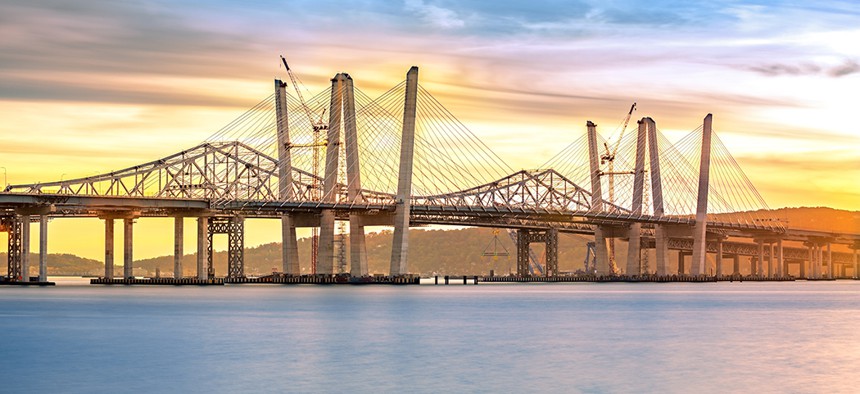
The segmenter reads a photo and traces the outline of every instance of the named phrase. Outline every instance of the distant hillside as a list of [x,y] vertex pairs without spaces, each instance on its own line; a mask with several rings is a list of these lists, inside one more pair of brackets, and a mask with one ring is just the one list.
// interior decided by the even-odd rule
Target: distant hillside
[[[48,266],[48,275],[79,275],[83,276],[92,275],[102,275],[104,272],[104,263],[96,260],[83,258],[70,254],[48,254],[47,264]],[[29,254],[30,262],[30,276],[38,276],[39,255],[34,253]],[[0,261],[8,262],[6,253],[0,253]],[[1,275],[6,275],[5,269]],[[120,266],[118,272],[121,272],[122,267]]]
[[[488,252],[493,252],[493,230],[485,228],[469,228],[453,230],[428,230],[410,229],[409,267],[412,272],[428,275],[434,273],[454,275],[471,274],[487,274],[491,269],[501,273],[516,269],[515,246],[505,231],[500,231],[498,236],[499,246],[496,251],[500,254],[506,249],[510,256],[482,256],[486,247]],[[247,248],[245,252],[245,272],[250,275],[266,274],[281,269],[281,243],[271,243],[252,248]],[[366,245],[370,273],[388,273],[392,235],[390,231],[385,232],[366,234]],[[560,270],[575,270],[582,267],[588,240],[584,237],[566,234],[561,234],[559,251]],[[173,256],[162,256],[135,262],[136,266],[153,273],[159,267],[163,275],[170,275],[173,270]],[[307,237],[298,241],[303,273],[310,273],[310,242]],[[226,272],[227,252],[215,252],[214,259],[216,274],[221,275]],[[184,276],[196,274],[196,253],[183,257]],[[534,244],[535,251],[540,255],[543,251],[543,244]],[[348,238],[345,255],[349,255]]]
[[841,210],[824,207],[816,207],[812,208],[804,207],[802,208],[784,208],[773,210],[775,216],[787,220],[788,228],[828,231],[854,233],[860,233],[860,211],[853,211]]

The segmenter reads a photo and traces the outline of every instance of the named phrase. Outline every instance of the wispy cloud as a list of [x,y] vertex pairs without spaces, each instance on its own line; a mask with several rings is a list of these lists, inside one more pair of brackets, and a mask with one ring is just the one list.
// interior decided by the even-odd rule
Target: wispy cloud
[[424,21],[432,26],[446,29],[461,28],[465,26],[466,22],[457,13],[450,9],[428,3],[422,0],[406,0],[405,5],[405,9],[410,12],[414,13],[421,17]]
[[798,76],[821,75],[838,78],[853,74],[860,72],[860,63],[852,59],[845,59],[842,64],[836,65],[822,65],[810,63],[792,64],[773,63],[748,67],[748,70],[764,75],[771,76]]

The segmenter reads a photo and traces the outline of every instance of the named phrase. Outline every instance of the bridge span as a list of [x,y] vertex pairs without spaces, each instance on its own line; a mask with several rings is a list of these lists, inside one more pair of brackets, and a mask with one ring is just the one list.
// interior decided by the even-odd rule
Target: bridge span
[[[284,82],[276,80],[274,93],[202,144],[154,161],[90,177],[32,184],[8,185],[0,195],[0,230],[9,232],[7,281],[29,282],[30,222],[39,222],[39,283],[47,280],[48,221],[53,218],[88,217],[105,221],[105,278],[114,279],[114,221],[123,220],[123,278],[133,277],[133,231],[135,221],[150,217],[175,217],[174,278],[182,279],[184,218],[197,217],[197,280],[210,280],[216,276],[212,261],[212,234],[228,234],[228,279],[244,278],[244,219],[265,218],[281,221],[283,275],[301,276],[296,228],[316,228],[319,232],[312,258],[316,274],[336,274],[339,267],[354,277],[368,276],[363,230],[367,226],[394,226],[394,237],[389,276],[409,275],[409,225],[448,225],[508,228],[517,230],[517,275],[529,276],[528,247],[533,242],[547,243],[546,276],[558,276],[558,234],[567,232],[593,236],[594,258],[589,275],[739,275],[743,256],[756,276],[787,277],[790,264],[798,265],[801,278],[829,278],[860,275],[860,234],[793,229],[768,214],[766,204],[719,140],[708,114],[702,125],[676,144],[667,143],[651,118],[641,118],[634,133],[616,139],[619,153],[608,166],[600,148],[610,146],[590,121],[586,133],[539,169],[514,171],[418,84],[418,68],[411,68],[404,82],[374,100],[355,88],[349,74],[336,74],[329,89],[307,101],[289,96]],[[621,264],[615,261],[615,239],[627,240],[627,260]],[[669,249],[678,251],[678,272],[668,272]],[[351,244],[348,258],[335,250],[338,240]],[[656,257],[653,267],[644,264],[642,256],[652,249]],[[851,252],[833,250],[836,245],[847,246]],[[338,223],[350,226],[338,232]]]

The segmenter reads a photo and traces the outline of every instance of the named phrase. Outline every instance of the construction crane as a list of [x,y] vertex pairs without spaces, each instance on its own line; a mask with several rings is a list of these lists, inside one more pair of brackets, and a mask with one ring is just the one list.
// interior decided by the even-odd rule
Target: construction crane
[[[614,179],[615,175],[626,175],[633,174],[633,171],[628,171],[616,172],[614,166],[614,161],[627,127],[631,118],[633,112],[635,111],[636,103],[634,102],[631,106],[629,111],[624,120],[623,124],[620,128],[620,133],[612,149],[610,149],[608,141],[604,143],[605,152],[601,157],[601,165],[607,165],[607,172],[600,171],[601,176],[608,176],[609,202],[614,205],[615,191],[615,184]],[[620,273],[616,263],[615,254],[615,239],[610,237],[608,249],[610,270],[614,275]]]
[[[308,148],[312,149],[312,175],[311,194],[312,198],[321,198],[321,187],[319,183],[320,163],[320,148],[327,145],[327,140],[321,137],[321,132],[328,130],[328,124],[322,121],[325,113],[324,108],[315,122],[312,111],[305,101],[301,92],[300,83],[290,68],[285,58],[281,55],[280,57],[298,97],[302,108],[313,130],[313,141],[309,144],[291,144],[286,148]],[[317,256],[319,248],[319,231],[318,227],[312,227],[311,252],[311,273],[316,275],[317,267]]]

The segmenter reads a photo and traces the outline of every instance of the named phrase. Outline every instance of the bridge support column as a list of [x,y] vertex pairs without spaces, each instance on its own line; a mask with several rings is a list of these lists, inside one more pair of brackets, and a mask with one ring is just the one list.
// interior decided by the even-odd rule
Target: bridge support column
[[704,269],[706,256],[706,235],[709,181],[710,154],[711,146],[712,122],[712,114],[708,114],[704,119],[699,178],[696,220],[694,230],[694,236],[693,253],[691,267],[691,275],[696,276],[704,273]]
[[209,274],[207,266],[207,262],[211,260],[209,253],[210,249],[208,227],[208,217],[197,217],[197,278],[200,280],[204,280],[208,278]]
[[7,256],[8,264],[8,269],[7,273],[9,280],[14,281],[22,280],[21,268],[22,264],[22,234],[23,222],[20,216],[14,215],[11,220],[8,238],[8,252]]
[[547,277],[553,277],[558,276],[558,230],[554,228],[549,229],[538,231],[534,230],[522,229],[518,230],[516,246],[517,248],[517,274],[520,276],[530,276],[529,264],[530,254],[530,243],[535,242],[541,242],[546,244],[546,263],[544,269],[544,275]]
[[230,224],[228,236],[228,277],[233,278],[244,278],[244,218],[238,216],[230,217]]
[[126,218],[122,220],[124,224],[123,230],[124,242],[124,278],[130,278],[134,276],[133,271],[133,228],[134,218]]
[[293,275],[297,276],[301,274],[298,252],[296,229],[291,215],[283,215],[281,218],[282,242],[282,256],[283,272],[288,275]]
[[607,240],[604,236],[605,232],[601,226],[595,226],[594,230],[595,248],[595,255],[597,270],[597,275],[612,275],[613,273],[610,269],[609,258],[607,244]]
[[768,246],[769,250],[767,264],[767,276],[772,279],[775,275],[775,246],[773,242],[769,242]]
[[40,217],[40,227],[39,268],[39,282],[47,282],[47,259],[48,253],[47,249],[48,235],[48,219],[47,215],[43,214]]
[[827,244],[827,250],[826,259],[828,267],[828,274],[827,278],[829,279],[833,279],[835,274],[834,263],[832,257],[832,253],[831,244],[829,241]]
[[319,244],[317,254],[317,274],[330,275],[334,273],[335,259],[336,257],[334,248],[335,216],[334,210],[325,209],[321,211],[320,222]]
[[626,275],[631,276],[637,276],[641,274],[641,223],[634,223],[629,226],[628,233],[628,251],[626,269]]
[[820,250],[819,245],[815,244],[812,247],[813,252],[811,262],[812,278],[818,279],[820,274],[820,268],[819,264],[820,258]]
[[784,257],[784,251],[782,239],[778,239],[776,246],[777,252],[776,250],[777,262],[777,276],[782,277],[787,275],[789,271]]
[[529,267],[529,244],[528,240],[529,236],[529,230],[525,229],[519,229],[517,232],[517,240],[516,244],[517,252],[516,254],[517,258],[517,276],[524,277],[530,276]]
[[554,277],[558,276],[558,230],[554,228],[550,228],[545,232],[546,256],[545,273],[547,277]]
[[733,275],[740,275],[740,255],[736,254],[733,257]]
[[104,277],[107,279],[114,279],[114,273],[114,219],[110,218],[104,218],[105,226],[105,238],[104,242],[105,246],[105,270]]
[[667,263],[668,253],[668,246],[665,228],[660,225],[656,225],[654,230],[655,234],[656,272],[658,276],[663,276],[668,275]]
[[722,277],[723,252],[723,244],[721,238],[716,241],[717,253],[716,252],[715,270],[715,277]]
[[396,198],[395,217],[395,225],[393,237],[392,253],[390,263],[390,276],[396,276],[408,273],[407,259],[408,255],[408,234],[411,206],[411,191],[413,167],[415,124],[417,105],[418,68],[413,66],[407,74],[403,124],[401,141],[400,162],[398,181],[398,190]]
[[181,279],[183,275],[182,259],[184,254],[184,219],[181,215],[174,218],[174,279]]
[[22,215],[21,218],[22,222],[21,233],[21,271],[20,275],[23,282],[30,282],[29,268],[30,264],[30,232],[31,228],[30,217],[29,215]]
[[757,274],[765,277],[767,273],[764,270],[764,241],[760,239],[756,240],[758,250],[757,261]]
[[807,246],[808,256],[807,260],[800,260],[799,277],[807,280],[808,276],[808,268],[811,264],[813,259],[813,251],[811,243],[805,243],[804,246]]
[[854,249],[852,249],[852,253],[854,257],[854,279],[860,279],[860,260],[857,259],[857,249],[860,249],[860,248],[856,247],[859,245],[854,245]]
[[350,228],[350,276],[357,277],[367,276],[369,272],[368,268],[365,239],[365,235],[362,216],[357,214],[350,214],[349,222]]

